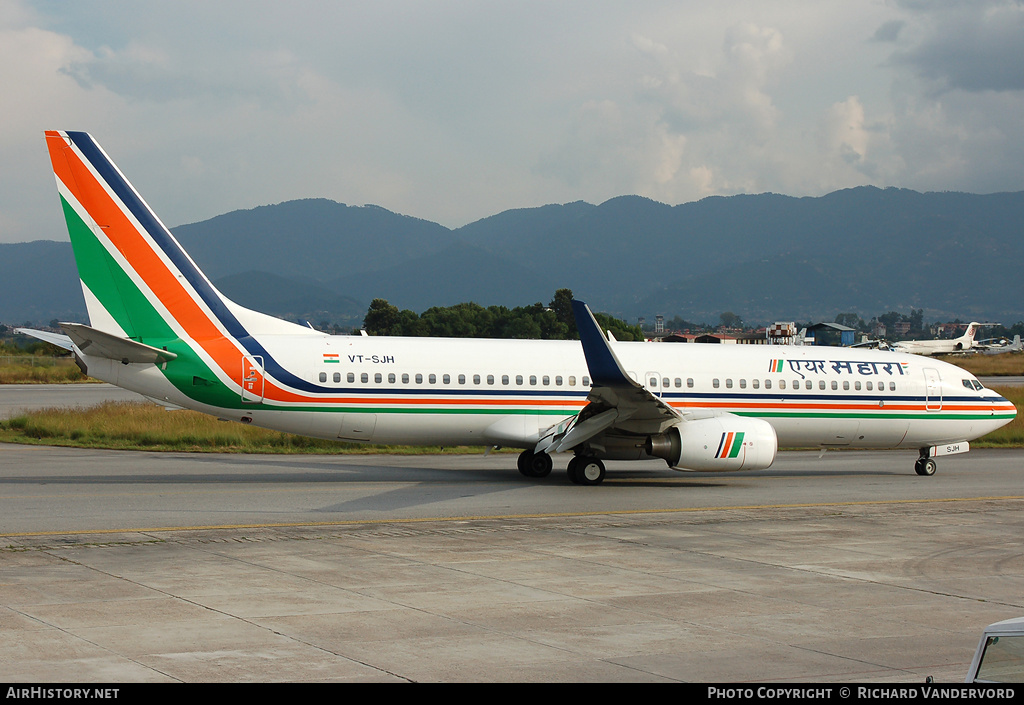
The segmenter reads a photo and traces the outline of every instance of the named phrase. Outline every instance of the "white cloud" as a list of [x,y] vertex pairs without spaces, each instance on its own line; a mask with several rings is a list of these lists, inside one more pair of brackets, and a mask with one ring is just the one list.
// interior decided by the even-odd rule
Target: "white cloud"
[[5,85],[4,131],[0,135],[0,241],[64,237],[41,136],[45,128],[85,129],[93,133],[169,225],[190,222],[240,208],[294,198],[323,196],[354,204],[370,203],[455,226],[510,208],[584,199],[593,202],[632,192],[675,204],[713,194],[770,191],[808,196],[859,184],[982,191],[1021,189],[1024,128],[1020,65],[1021,3],[1002,0],[968,3],[864,0],[700,3],[695,0],[504,2],[383,0],[373,3],[180,2],[140,5],[122,0],[66,4],[0,0],[0,84]]

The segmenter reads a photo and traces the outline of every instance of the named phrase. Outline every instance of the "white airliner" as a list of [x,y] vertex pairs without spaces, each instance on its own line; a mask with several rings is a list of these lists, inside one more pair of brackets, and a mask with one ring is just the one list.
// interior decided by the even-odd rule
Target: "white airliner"
[[955,366],[910,355],[866,350],[779,346],[680,345],[608,341],[584,303],[572,304],[582,341],[448,339],[328,335],[241,307],[220,294],[94,140],[87,133],[49,131],[46,138],[88,309],[90,324],[62,324],[80,367],[88,374],[164,403],[194,409],[222,418],[309,436],[374,443],[505,446],[520,448],[519,470],[528,477],[548,476],[554,454],[569,453],[568,476],[576,484],[599,484],[605,477],[604,460],[664,459],[672,469],[701,471],[763,469],[772,465],[779,445],[830,448],[906,448],[918,450],[917,473],[934,474],[934,456],[967,451],[968,441],[1003,426],[1016,416],[1016,407]]
[[969,351],[975,347],[975,338],[978,328],[987,324],[971,322],[963,336],[954,339],[942,340],[919,340],[903,341],[892,343],[891,348],[899,352],[904,352],[922,355],[943,355]]

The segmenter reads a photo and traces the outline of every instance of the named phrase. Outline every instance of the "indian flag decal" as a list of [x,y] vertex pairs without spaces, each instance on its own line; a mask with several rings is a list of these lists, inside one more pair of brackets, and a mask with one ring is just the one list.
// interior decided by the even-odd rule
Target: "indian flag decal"
[[783,359],[774,359],[770,361],[769,368],[769,372],[783,372]]
[[743,444],[744,432],[727,432],[722,434],[720,444],[717,452],[715,456],[716,459],[734,458],[738,456]]
[[323,363],[340,363],[340,354],[334,353],[323,353]]

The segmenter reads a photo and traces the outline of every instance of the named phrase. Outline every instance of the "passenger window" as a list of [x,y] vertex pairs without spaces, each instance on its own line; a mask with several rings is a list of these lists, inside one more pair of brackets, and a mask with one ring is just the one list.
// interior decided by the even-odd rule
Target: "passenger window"
[[542,377],[542,385],[547,386],[551,385],[550,384],[550,377],[546,375]]
[[873,382],[871,381],[867,381],[866,384],[866,390],[868,391],[872,391],[873,389]]
[[379,384],[383,381],[382,378],[382,374],[380,373],[375,373],[374,378],[374,382]]
[[809,390],[813,389],[813,384],[810,380],[806,380],[805,383],[805,389]]
[[340,372],[337,372],[333,373],[333,380],[336,384],[341,382],[341,374]]
[[326,382],[327,380],[327,373],[325,372],[320,372],[319,375],[319,381],[322,382]]
[[575,376],[569,376],[568,379],[568,384],[571,388],[572,387],[576,385],[576,380]]
[[353,372],[349,372],[348,374],[347,372],[347,380],[350,384],[355,382],[355,376]]
[[694,379],[692,378],[687,378],[687,388],[693,388],[694,386]]
[[730,388],[729,389],[733,388],[733,381],[730,377],[729,379],[726,379],[726,388]]
[[747,383],[745,379],[740,379],[739,382],[739,386],[741,389],[745,389],[747,387]]
[[562,386],[563,384],[563,378],[560,376],[556,376],[555,379],[555,385],[558,386]]
[[451,383],[451,378],[449,374],[444,374],[442,378],[443,384],[447,385]]
[[764,383],[764,388],[767,389],[771,389],[772,387],[772,383],[771,379],[766,379]]
[[895,382],[891,382],[890,381],[889,386],[890,391],[896,391],[896,386]]
[[521,386],[523,385],[524,379],[522,375],[517,375],[516,378],[516,385]]
[[428,383],[432,385],[436,384],[437,378],[436,379],[436,374],[432,373],[428,375]]
[[720,387],[720,383],[719,379],[715,378],[713,380],[713,388],[717,388],[716,389]]
[[423,376],[420,372],[415,375],[415,383],[418,384],[422,384],[423,382]]
[[478,373],[473,376],[473,381],[474,385],[480,385],[481,383],[481,377]]
[[360,381],[363,383],[368,383],[369,380],[368,373],[363,372],[365,373],[361,373],[360,377]]
[[681,378],[675,378],[674,381],[674,385],[677,389],[682,387],[682,382]]
[[536,386],[537,382],[537,378],[534,374],[529,377],[529,382],[531,386]]
[[838,390],[838,382],[834,380],[831,383],[831,389],[834,390]]
[[507,386],[510,382],[510,379],[508,375],[503,375],[501,379],[502,379],[502,384]]
[[824,380],[820,380],[819,383],[819,389],[821,390],[825,390],[826,388],[826,384]]
[[404,384],[408,384],[409,382],[409,377],[408,373],[403,373],[402,376],[402,383]]
[[494,385],[494,383],[495,379],[493,375],[487,375],[487,385]]
[[858,379],[856,382],[855,380],[854,386],[855,390],[860,391],[862,387],[861,383]]
[[757,379],[753,379],[752,382],[752,386],[755,390],[760,388],[760,381]]
[[587,387],[591,386],[590,385],[590,381],[589,376],[583,376],[582,381],[582,386]]
[[848,381],[844,381],[843,384],[843,389],[845,390],[849,390],[850,388],[850,384]]
[[459,374],[458,377],[458,381],[459,385],[465,385],[466,383],[466,376],[463,374]]
[[784,380],[779,380],[779,389],[786,389],[786,381]]

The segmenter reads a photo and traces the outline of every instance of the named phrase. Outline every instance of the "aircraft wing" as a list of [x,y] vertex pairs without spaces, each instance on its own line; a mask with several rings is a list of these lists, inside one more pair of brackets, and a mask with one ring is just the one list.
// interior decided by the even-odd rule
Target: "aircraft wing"
[[678,412],[634,380],[626,373],[586,303],[574,300],[572,306],[592,382],[587,404],[563,431],[561,425],[540,440],[534,451],[551,453],[567,451],[606,430],[618,430],[626,433],[651,435],[661,433],[682,419]]
[[73,350],[73,342],[69,336],[62,334],[26,328],[16,328],[15,332],[33,337],[55,345],[69,351]]

